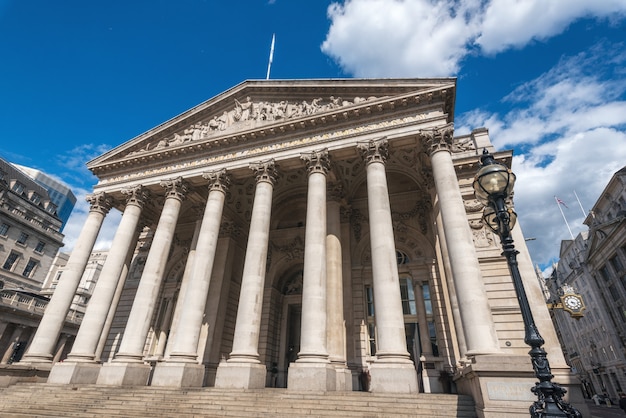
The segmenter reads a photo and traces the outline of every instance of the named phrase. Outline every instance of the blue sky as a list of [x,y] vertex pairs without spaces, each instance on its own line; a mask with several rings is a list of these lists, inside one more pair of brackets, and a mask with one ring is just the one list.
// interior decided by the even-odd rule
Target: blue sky
[[[277,34],[271,79],[374,77],[458,77],[455,130],[459,133],[486,126],[497,149],[514,149],[513,169],[518,177],[515,199],[517,212],[526,236],[533,261],[546,270],[557,257],[561,240],[571,238],[553,196],[569,204],[563,211],[574,234],[582,230],[583,211],[589,211],[613,173],[626,164],[626,0],[416,0],[290,1],[286,0],[225,2],[190,0],[165,1],[99,0],[0,0],[0,157],[19,164],[34,167],[56,176],[73,188],[80,202],[64,231],[67,251],[72,248],[88,209],[83,199],[97,180],[85,169],[85,162],[245,80],[265,78],[272,33]],[[103,249],[111,240],[119,214],[109,215],[98,244]]]

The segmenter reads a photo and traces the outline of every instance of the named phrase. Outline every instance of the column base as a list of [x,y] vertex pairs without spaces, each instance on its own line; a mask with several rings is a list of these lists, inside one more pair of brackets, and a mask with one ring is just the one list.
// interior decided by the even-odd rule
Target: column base
[[288,371],[288,379],[287,386],[288,390],[309,391],[337,391],[337,380],[335,368],[329,363],[301,363],[295,362],[290,364]]
[[336,382],[336,391],[353,391],[352,373],[349,369],[344,366],[339,367],[335,366]]
[[47,383],[64,384],[96,384],[102,365],[95,363],[62,362],[61,362],[54,364],[50,372]]
[[413,363],[379,363],[375,362],[370,365],[369,369],[371,377],[370,392],[383,393],[419,393],[419,388],[417,378],[417,373]]
[[215,381],[215,387],[220,388],[255,389],[264,388],[266,380],[267,372],[266,366],[259,363],[255,363],[233,362],[223,361],[218,365]]
[[156,365],[151,382],[151,386],[177,387],[181,388],[186,387],[202,387],[204,378],[205,370],[205,366],[195,363],[175,363],[161,362]]
[[151,366],[143,364],[133,363],[116,363],[105,363],[100,370],[96,384],[102,385],[121,386],[145,386],[147,385],[151,370]]
[[[457,387],[458,393],[472,396],[476,405],[476,412],[480,418],[518,417],[528,417],[529,407],[539,398],[530,391],[537,381],[530,360],[530,356],[490,355],[476,356],[471,364],[458,371],[454,378]],[[551,380],[567,389],[565,400],[577,408],[583,416],[589,416],[589,412],[583,398],[579,383],[573,374],[567,369],[552,369],[552,373],[556,376]]]

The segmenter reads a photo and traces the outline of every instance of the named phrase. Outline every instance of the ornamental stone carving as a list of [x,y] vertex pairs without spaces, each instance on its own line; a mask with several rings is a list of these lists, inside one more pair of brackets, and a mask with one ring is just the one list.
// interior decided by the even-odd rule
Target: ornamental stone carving
[[436,129],[421,130],[420,134],[425,143],[429,156],[441,150],[452,152],[453,136],[453,126],[450,124],[444,127]]
[[209,191],[219,191],[225,194],[230,186],[231,181],[230,177],[225,169],[221,169],[203,173],[202,176],[204,179],[208,180],[209,186]]
[[322,149],[324,150],[314,151],[309,153],[301,154],[301,159],[305,162],[307,169],[308,174],[319,173],[326,175],[330,168],[330,161],[327,149]]
[[188,191],[188,186],[181,176],[177,178],[170,180],[165,180],[160,182],[160,185],[166,189],[166,198],[174,198],[182,201],[185,197]]
[[113,204],[113,199],[109,196],[102,192],[87,195],[86,199],[90,204],[90,212],[98,212],[104,215],[108,213],[111,208]]
[[237,128],[254,128],[265,124],[309,116],[320,113],[377,99],[377,97],[355,97],[351,100],[345,100],[340,97],[331,96],[327,98],[316,98],[309,101],[305,100],[298,102],[284,100],[276,102],[262,101],[253,101],[250,97],[240,100],[234,99],[234,104],[232,108],[210,118],[192,125],[167,137],[147,144],[140,149],[129,154],[135,154],[177,146],[189,142],[206,139],[219,133],[233,130]]
[[274,159],[270,159],[270,160],[249,164],[249,168],[255,172],[256,182],[265,182],[269,183],[273,186],[276,182],[279,174],[276,167]]
[[148,200],[150,196],[149,191],[140,185],[136,185],[138,186],[123,188],[121,191],[122,194],[127,196],[126,201],[126,205],[134,205],[142,208]]
[[380,162],[384,164],[388,156],[388,142],[386,138],[381,138],[379,139],[357,144],[357,149],[360,153],[363,159],[369,164],[373,162]]

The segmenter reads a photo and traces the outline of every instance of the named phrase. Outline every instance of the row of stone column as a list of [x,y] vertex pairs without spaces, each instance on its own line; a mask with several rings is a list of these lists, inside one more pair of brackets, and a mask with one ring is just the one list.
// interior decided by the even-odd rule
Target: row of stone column
[[[142,206],[149,195],[141,186],[123,191],[129,196],[124,214],[72,350],[66,362],[55,364],[48,381],[60,383],[96,383],[116,385],[145,385],[151,368],[143,363],[143,350],[163,277],[165,264],[187,187],[183,178],[160,183],[168,191],[120,347],[113,361],[100,368],[96,363],[98,349],[107,333],[106,321],[123,284],[137,237]],[[376,362],[372,366],[372,391],[417,392],[416,374],[406,348],[391,215],[385,170],[387,141],[382,139],[359,144],[358,148],[367,163],[367,177],[373,280],[377,311],[378,350]],[[336,372],[329,358],[327,343],[327,293],[329,285],[333,286],[333,297],[337,298],[337,279],[328,281],[329,270],[336,269],[341,256],[332,240],[328,241],[326,178],[331,164],[326,150],[302,155],[308,170],[308,186],[303,287],[301,350],[295,363],[290,366],[288,388],[311,390],[336,390]],[[155,368],[152,384],[170,386],[201,386],[205,368],[198,363],[197,348],[229,178],[225,170],[204,174],[209,183],[209,194],[197,241],[195,256],[189,258],[174,318],[166,359]],[[265,367],[259,361],[258,348],[273,188],[276,178],[274,162],[268,161],[249,166],[258,174],[232,352],[228,362],[220,363],[215,385],[226,387],[264,387]],[[466,335],[479,330],[479,336],[467,338],[468,352],[493,352],[497,344],[490,314],[485,315],[486,298],[449,149],[445,147],[446,137],[439,133],[429,138],[432,150],[433,172],[444,224],[446,236],[455,238],[447,245],[452,264],[454,276],[460,305],[470,312],[462,318]],[[91,211],[64,273],[23,362],[51,362],[51,353],[105,216],[112,203],[105,194],[91,196]],[[337,234],[338,210],[332,209],[331,233]],[[337,310],[342,308],[340,297],[334,301]]]

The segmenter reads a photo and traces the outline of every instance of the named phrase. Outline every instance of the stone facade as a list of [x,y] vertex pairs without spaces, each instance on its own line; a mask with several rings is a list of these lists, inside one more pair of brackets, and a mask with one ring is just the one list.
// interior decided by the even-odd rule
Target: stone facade
[[[474,396],[479,416],[527,415],[534,378],[523,340],[523,325],[511,280],[496,237],[483,226],[471,185],[483,147],[494,152],[486,129],[477,129],[469,135],[453,137],[453,125],[456,79],[428,79],[246,81],[87,163],[99,180],[91,197],[92,209],[23,364],[45,367],[52,364],[52,349],[58,337],[60,321],[70,305],[103,220],[110,208],[124,213],[70,354],[63,363],[54,363],[48,381],[56,383],[96,383],[101,385],[245,388],[284,387],[295,390],[338,391],[366,389],[375,392],[411,393],[460,391]],[[519,227],[513,232],[520,251],[520,265],[536,322],[543,335],[557,381],[579,394],[564,360]],[[497,152],[496,159],[510,165],[511,152]]]
[[586,309],[582,318],[574,321],[567,312],[555,308],[551,313],[568,362],[582,381],[587,397],[605,393],[615,401],[619,400],[619,393],[626,390],[626,168],[622,168],[612,178],[598,199],[585,223],[590,229],[579,234],[575,239],[562,241],[560,260],[552,275],[547,281],[550,301],[559,300],[564,288],[570,286],[582,295]]

